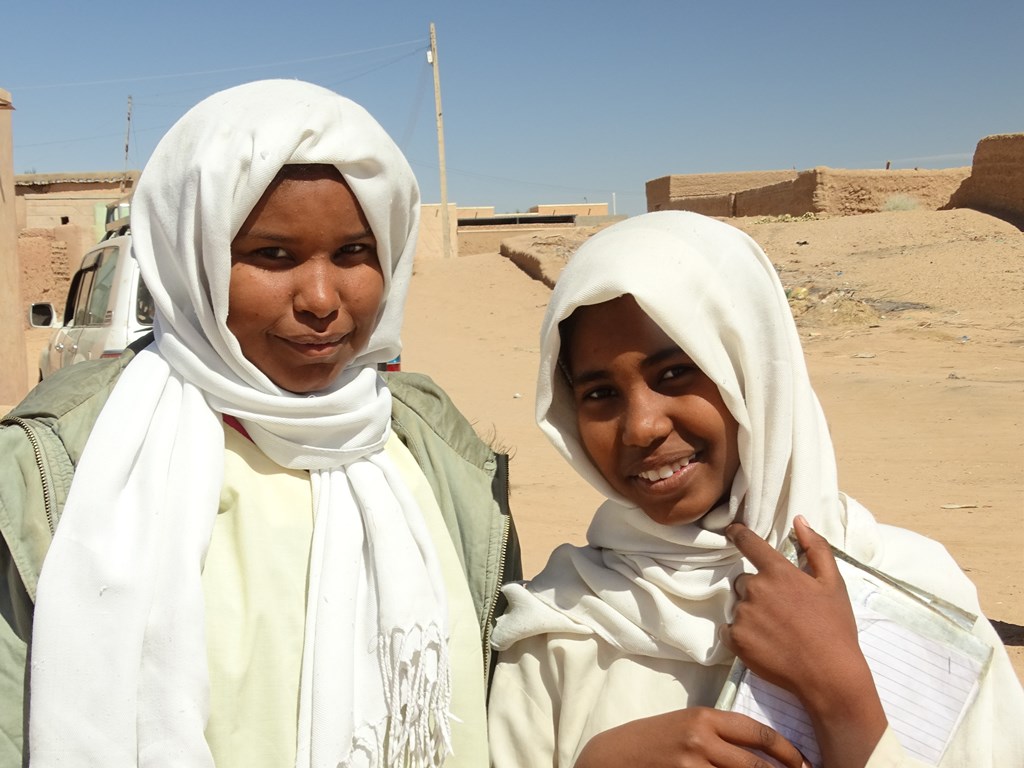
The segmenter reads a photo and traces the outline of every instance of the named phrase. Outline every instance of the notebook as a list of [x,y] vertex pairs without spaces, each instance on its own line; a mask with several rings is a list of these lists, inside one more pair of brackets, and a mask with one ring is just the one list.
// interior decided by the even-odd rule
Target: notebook
[[[970,632],[978,618],[942,600],[862,564],[833,547],[839,569],[844,578],[857,622],[859,643],[870,668],[889,724],[906,752],[925,764],[937,766],[977,691],[991,658],[992,648]],[[772,727],[798,747],[814,768],[821,766],[821,757],[809,717],[794,696],[757,676],[736,659],[716,707],[742,713]],[[790,560],[801,565],[792,534],[781,550]]]

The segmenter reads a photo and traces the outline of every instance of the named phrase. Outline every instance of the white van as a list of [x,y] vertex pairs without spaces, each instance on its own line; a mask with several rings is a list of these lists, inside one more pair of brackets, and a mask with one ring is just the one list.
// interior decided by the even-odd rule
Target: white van
[[130,344],[151,331],[153,323],[153,304],[151,296],[141,279],[138,265],[131,253],[131,236],[126,223],[109,232],[107,238],[86,252],[72,279],[63,315],[59,316],[51,303],[37,303],[30,306],[30,324],[34,327],[50,327],[56,329],[40,355],[39,364],[40,380],[61,368],[81,361],[105,357],[116,357]]

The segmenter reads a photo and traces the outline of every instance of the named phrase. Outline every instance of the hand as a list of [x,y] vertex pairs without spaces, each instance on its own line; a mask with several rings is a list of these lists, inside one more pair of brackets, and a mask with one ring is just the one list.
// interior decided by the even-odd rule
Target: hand
[[739,550],[757,569],[757,575],[743,574],[733,583],[737,598],[732,625],[723,626],[720,633],[723,642],[759,676],[793,693],[802,701],[813,700],[816,691],[831,691],[836,662],[857,663],[864,662],[857,638],[857,628],[845,585],[827,541],[812,530],[802,518],[798,518],[795,527],[798,540],[807,557],[809,572],[802,571],[747,527],[739,523],[729,526],[726,533]]
[[803,572],[743,524],[732,524],[725,532],[739,550],[757,569],[757,575],[742,574],[733,585],[738,597],[732,624],[721,627],[721,639],[754,673],[797,696],[812,720],[826,766],[863,766],[886,727],[886,720],[871,674],[858,642],[856,622],[845,585],[827,541],[811,529],[804,518],[798,515],[794,525],[799,544],[806,554],[809,572]]
[[799,750],[774,730],[744,715],[697,706],[629,722],[596,735],[585,746],[575,764],[575,768],[701,768],[712,766],[719,768],[769,768],[768,763],[752,754],[751,750],[758,750],[774,758],[785,768],[800,768],[806,765]]

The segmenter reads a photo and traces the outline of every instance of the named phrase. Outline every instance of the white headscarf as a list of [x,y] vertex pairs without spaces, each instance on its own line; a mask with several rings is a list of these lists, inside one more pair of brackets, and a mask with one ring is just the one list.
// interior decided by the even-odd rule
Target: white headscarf
[[[594,633],[627,653],[717,664],[731,656],[717,638],[717,627],[732,615],[732,579],[744,570],[744,560],[722,532],[731,521],[740,520],[777,548],[787,535],[797,514],[803,514],[818,532],[863,562],[872,562],[877,538],[874,520],[864,509],[838,492],[833,450],[823,413],[812,389],[785,293],[767,256],[748,235],[722,222],[687,212],[657,212],[634,217],[600,232],[581,246],[559,278],[543,321],[537,400],[537,422],[573,468],[609,499],[597,511],[587,534],[589,547],[561,546],[530,585],[505,587],[512,609],[501,618],[491,638],[501,650],[521,638],[545,632]],[[737,423],[740,464],[727,501],[693,524],[666,526],[654,522],[637,507],[618,496],[587,457],[580,441],[571,389],[559,368],[560,324],[579,307],[601,303],[629,293],[641,307],[715,383]]]
[[[315,512],[299,702],[298,766],[437,766],[448,751],[447,605],[437,560],[419,509],[395,467],[381,451],[390,433],[390,395],[372,364],[397,356],[404,300],[411,272],[419,215],[419,191],[408,163],[381,127],[360,106],[316,85],[284,80],[252,83],[214,94],[187,113],[159,143],[139,182],[132,209],[133,251],[156,304],[155,343],[129,363],[99,417],[76,472],[69,498],[39,581],[32,656],[30,738],[32,765],[214,765],[204,737],[209,697],[201,572],[218,506],[224,465],[221,414],[237,416],[258,446],[281,467],[310,470]],[[247,360],[226,324],[232,238],[284,164],[330,164],[341,170],[375,234],[386,294],[369,344],[327,390],[307,396],[284,392]]]

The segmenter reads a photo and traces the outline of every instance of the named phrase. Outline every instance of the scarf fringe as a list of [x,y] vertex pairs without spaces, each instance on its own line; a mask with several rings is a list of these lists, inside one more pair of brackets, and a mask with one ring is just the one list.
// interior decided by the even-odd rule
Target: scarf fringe
[[451,685],[447,639],[438,626],[432,624],[426,627],[400,628],[378,635],[377,643],[388,715],[374,726],[368,726],[354,736],[350,755],[382,756],[382,766],[389,768],[439,768],[452,750],[450,717]]

